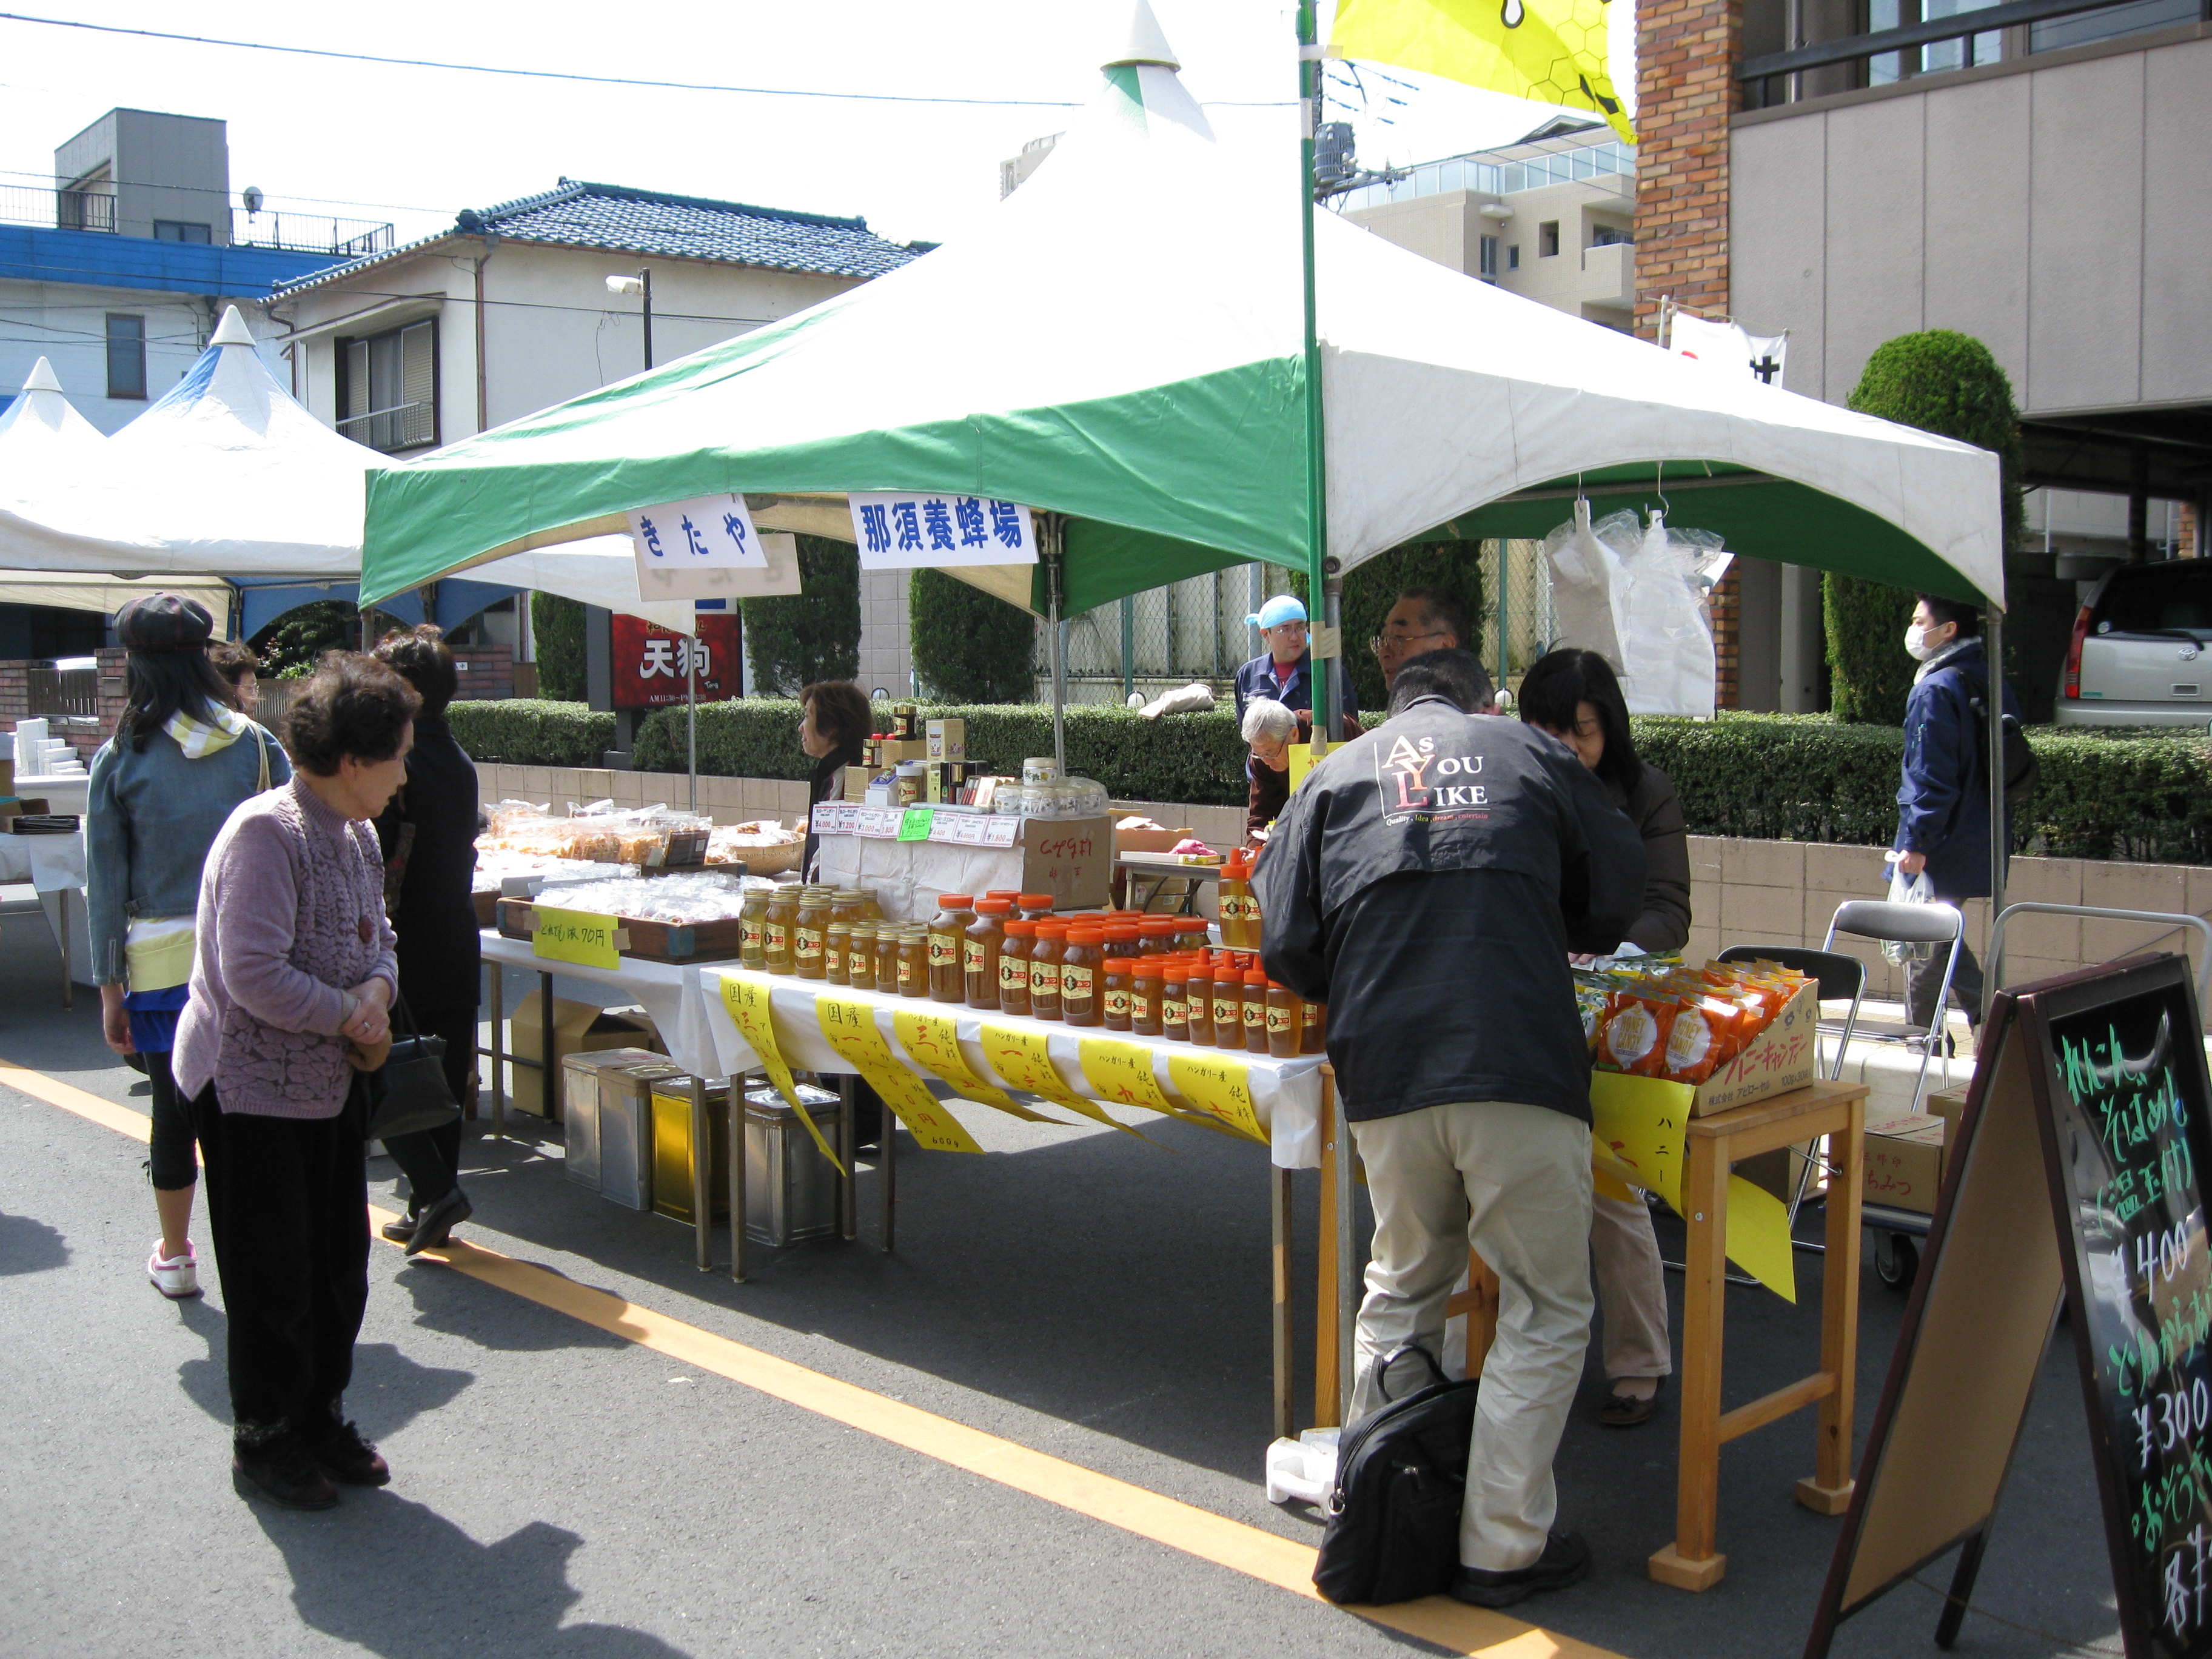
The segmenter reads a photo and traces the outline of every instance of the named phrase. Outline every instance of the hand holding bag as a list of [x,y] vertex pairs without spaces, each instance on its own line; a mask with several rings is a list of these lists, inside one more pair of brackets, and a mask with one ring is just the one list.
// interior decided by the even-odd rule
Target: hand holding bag
[[425,1132],[456,1121],[461,1115],[447,1085],[443,1066],[445,1039],[419,1034],[403,996],[396,1003],[388,1056],[381,1066],[363,1075],[370,1092],[371,1109],[364,1140],[387,1142],[396,1137]]

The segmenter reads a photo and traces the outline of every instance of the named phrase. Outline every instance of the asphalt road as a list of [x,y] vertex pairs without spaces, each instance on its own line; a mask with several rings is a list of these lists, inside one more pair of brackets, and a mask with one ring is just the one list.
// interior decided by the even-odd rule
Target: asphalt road
[[[222,1297],[168,1304],[142,1273],[155,1225],[137,1142],[4,1085],[0,1090],[0,1555],[9,1565],[0,1654],[538,1655],[1029,1654],[1358,1655],[1437,1650],[1206,1560],[834,1422],[450,1270],[379,1246],[349,1411],[392,1462],[393,1486],[305,1516],[242,1502],[230,1489]],[[974,1113],[993,1156],[969,1159],[901,1148],[899,1250],[878,1253],[865,1174],[861,1243],[766,1253],[751,1285],[694,1270],[688,1229],[617,1208],[562,1179],[557,1145],[472,1139],[464,1152],[472,1240],[764,1352],[1269,1533],[1317,1541],[1313,1514],[1267,1504],[1259,1478],[1268,1425],[1267,1213],[1255,1151],[1172,1124],[1148,1147],[1102,1130],[1040,1129]],[[1721,1535],[1729,1575],[1702,1597],[1650,1583],[1643,1561],[1672,1531],[1675,1418],[1623,1434],[1592,1424],[1603,1382],[1592,1368],[1559,1461],[1564,1520],[1590,1537],[1598,1565],[1586,1585],[1516,1609],[1559,1633],[1641,1659],[1790,1655],[1800,1650],[1837,1529],[1791,1500],[1810,1463],[1810,1416],[1765,1430],[1723,1453]],[[1958,1652],[2004,1656],[2118,1650],[2072,1356],[2050,1355],[1976,1601],[2008,1621],[1970,1617]],[[0,919],[0,1057],[143,1112],[143,1084],[100,1047],[92,997],[58,1011],[52,950],[36,916]],[[1730,1291],[1728,1404],[1810,1369],[1818,1345],[1819,1285],[1808,1269],[1794,1309],[1759,1290]],[[1930,1653],[1936,1595],[1908,1584],[1844,1629],[1838,1655]],[[1861,1435],[1871,1417],[1904,1303],[1869,1277],[1862,1300]],[[1310,1285],[1314,1178],[1300,1179],[1301,1279]],[[371,1196],[392,1205],[392,1170],[377,1160]]]

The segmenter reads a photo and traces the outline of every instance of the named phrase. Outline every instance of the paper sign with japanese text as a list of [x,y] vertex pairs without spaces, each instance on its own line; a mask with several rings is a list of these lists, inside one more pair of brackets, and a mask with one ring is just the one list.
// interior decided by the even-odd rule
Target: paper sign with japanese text
[[865,1002],[825,995],[816,1000],[817,1017],[825,1039],[836,1052],[860,1072],[922,1146],[936,1151],[980,1153],[981,1149],[918,1076],[896,1061],[876,1022],[872,1007]]
[[620,924],[609,915],[533,905],[532,952],[537,957],[613,970],[620,965],[615,936]]
[[1170,1050],[1169,1060],[1170,1080],[1174,1091],[1186,1100],[1212,1114],[1251,1139],[1267,1145],[1268,1136],[1259,1122],[1250,1090],[1249,1068],[1244,1062],[1225,1057]]
[[765,572],[769,562],[742,494],[724,494],[627,512],[641,599],[678,601],[721,597],[732,592],[736,572]]
[[720,975],[723,1000],[734,1024],[787,1103],[793,1109],[823,1156],[843,1175],[849,1173],[822,1133],[797,1091],[790,1068],[782,1057],[774,1028],[770,981],[764,975],[726,971]]
[[911,806],[904,809],[896,838],[902,842],[925,842],[930,839],[935,809],[926,806]]
[[980,1037],[988,1060],[1003,1080],[1012,1087],[1038,1097],[1087,1118],[1140,1139],[1150,1139],[1133,1128],[1113,1119],[1099,1106],[1067,1088],[1050,1058],[1046,1032],[985,1021]]
[[1030,508],[1013,502],[951,493],[854,493],[848,495],[853,527],[862,569],[876,569],[1036,563],[1038,556]]
[[1138,1106],[1173,1115],[1177,1114],[1159,1085],[1154,1073],[1152,1050],[1144,1045],[1115,1039],[1085,1036],[1079,1041],[1079,1054],[1084,1074],[1102,1098],[1118,1103]]
[[690,696],[690,675],[696,664],[697,699],[703,703],[737,696],[739,640],[738,618],[733,614],[701,614],[695,618],[696,635],[688,637],[635,617],[617,613],[611,618],[611,684],[612,705],[620,709],[684,705]]
[[952,1087],[956,1097],[969,1100],[1031,1121],[1052,1123],[1060,1121],[1022,1105],[975,1073],[959,1048],[956,1020],[947,1016],[900,1009],[894,1012],[894,1025],[898,1039],[914,1061]]

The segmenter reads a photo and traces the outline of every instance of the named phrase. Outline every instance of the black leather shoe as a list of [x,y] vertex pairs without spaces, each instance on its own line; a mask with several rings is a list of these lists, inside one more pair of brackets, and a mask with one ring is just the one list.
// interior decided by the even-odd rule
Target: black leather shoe
[[288,1434],[255,1450],[234,1449],[234,1485],[242,1498],[260,1498],[284,1508],[318,1511],[336,1506],[339,1499],[335,1487],[295,1437]]
[[1592,1561],[1589,1547],[1578,1534],[1552,1533],[1539,1560],[1527,1568],[1501,1572],[1460,1566],[1450,1587],[1451,1595],[1465,1603],[1488,1607],[1509,1607],[1534,1593],[1565,1589],[1587,1577]]
[[470,1217],[473,1210],[465,1193],[457,1186],[427,1207],[416,1218],[404,1252],[410,1257],[427,1249],[441,1248],[448,1243],[450,1230]]
[[374,1443],[362,1436],[353,1423],[338,1419],[307,1443],[315,1466],[331,1480],[356,1486],[382,1486],[391,1480],[390,1467],[376,1450]]
[[417,1218],[411,1212],[409,1215],[384,1223],[380,1231],[382,1237],[395,1243],[405,1244],[414,1237]]
[[1654,1391],[1650,1396],[1640,1400],[1626,1394],[1611,1393],[1599,1414],[1599,1422],[1606,1427],[1624,1428],[1639,1425],[1655,1414],[1663,1389],[1664,1379],[1655,1379]]

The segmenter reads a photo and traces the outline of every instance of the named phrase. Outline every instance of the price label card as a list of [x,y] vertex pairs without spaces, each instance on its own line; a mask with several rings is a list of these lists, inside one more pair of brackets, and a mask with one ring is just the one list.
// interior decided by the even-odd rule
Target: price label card
[[1141,1044],[1113,1039],[1085,1036],[1079,1041],[1079,1060],[1085,1077],[1102,1098],[1118,1103],[1138,1106],[1171,1115],[1176,1111],[1165,1097],[1154,1073],[1152,1051]]
[[538,905],[533,907],[532,951],[539,958],[613,970],[620,965],[615,938],[618,922],[611,916]]
[[910,806],[904,809],[896,837],[900,842],[924,842],[930,839],[935,809],[925,806]]
[[983,844],[998,848],[1008,848],[1014,845],[1019,831],[1020,819],[1010,815],[994,815],[987,821]]
[[848,1173],[822,1133],[798,1094],[790,1068],[782,1058],[773,1024],[770,981],[763,975],[726,971],[720,975],[723,1000],[735,1024],[786,1101],[793,1107],[823,1156],[843,1174]]
[[1170,1053],[1170,1083],[1178,1094],[1253,1139],[1267,1145],[1269,1138],[1258,1120],[1250,1090],[1249,1067],[1244,1062],[1228,1058],[1174,1051]]
[[817,999],[817,1017],[826,1041],[872,1085],[921,1146],[938,1151],[978,1153],[982,1150],[921,1079],[895,1059],[868,1004],[856,1000],[825,996]]
[[900,1009],[894,1012],[894,1026],[900,1042],[914,1061],[951,1086],[957,1097],[986,1105],[1033,1122],[1055,1123],[1061,1121],[1030,1109],[980,1077],[968,1063],[959,1047],[956,1021],[949,1016]]
[[1012,1086],[1039,1097],[1091,1120],[1140,1139],[1150,1139],[1139,1132],[1111,1118],[1101,1107],[1071,1091],[1062,1080],[1049,1055],[1046,1032],[987,1022],[981,1026],[981,1042],[988,1060],[1001,1078]]

